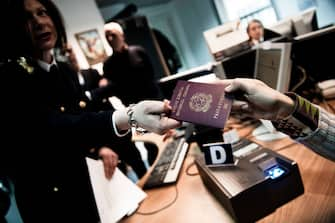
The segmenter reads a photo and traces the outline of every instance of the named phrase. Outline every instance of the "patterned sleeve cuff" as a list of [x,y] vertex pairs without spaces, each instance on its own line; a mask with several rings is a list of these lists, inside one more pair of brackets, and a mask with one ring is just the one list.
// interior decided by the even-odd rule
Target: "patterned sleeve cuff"
[[273,121],[273,123],[276,129],[288,135],[293,138],[305,137],[312,132],[317,129],[318,125],[319,117],[319,108],[307,100],[294,93],[289,92],[285,94],[293,99],[295,103],[295,108],[292,114],[285,119]]

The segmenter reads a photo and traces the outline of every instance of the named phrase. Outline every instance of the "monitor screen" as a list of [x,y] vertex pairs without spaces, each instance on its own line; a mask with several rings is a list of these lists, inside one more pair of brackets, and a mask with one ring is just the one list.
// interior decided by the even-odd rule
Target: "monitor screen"
[[311,8],[294,15],[286,18],[269,27],[269,29],[289,38],[290,39],[296,36],[302,35],[316,30],[318,29],[318,26],[316,12],[316,8]]
[[261,46],[257,49],[255,65],[255,73],[254,71],[255,78],[260,80],[264,82],[271,87],[281,92],[288,91],[290,81],[291,71],[291,43],[268,43],[265,45]]
[[246,32],[243,30],[238,29],[239,23],[238,21],[232,21],[205,31],[203,34],[206,42],[209,49],[210,53],[216,61],[221,61],[224,57],[228,57],[233,55],[239,52],[249,48],[248,42],[249,38]]
[[223,76],[222,71],[219,71],[220,65],[221,67],[220,63],[212,62],[210,62],[210,63],[196,67],[190,69],[185,71],[180,72],[176,74],[165,77],[160,79],[158,82],[160,88],[163,93],[163,95],[166,99],[170,99],[173,93],[173,91],[179,79],[180,80],[189,80],[194,78],[207,77],[209,77],[206,75],[211,75],[215,73],[218,77]]
[[295,35],[295,33],[292,20],[289,18],[282,20],[278,22],[270,27],[268,29],[280,34],[285,37],[289,38],[290,39],[294,37]]
[[[334,57],[330,56],[335,50],[335,46],[334,42],[335,38],[335,26],[322,29],[306,34],[296,37],[293,43],[292,48],[292,59],[295,65],[303,68],[306,72],[308,76],[315,81],[322,81],[334,78],[335,71],[334,62]],[[292,76],[293,79],[299,75]],[[295,82],[295,80],[291,80],[294,82]]]
[[[272,88],[277,90],[281,92],[285,92],[289,90],[290,79],[291,75],[291,43],[272,43],[268,42],[268,43],[261,44],[257,50],[256,56],[254,77],[262,81]],[[276,131],[271,121],[261,119],[264,128],[256,129],[253,133],[256,137],[260,134],[259,140],[272,140],[278,138],[284,137],[285,136],[279,133],[275,135]],[[264,129],[269,132],[274,134],[265,135],[264,134],[262,138],[262,132]]]
[[298,36],[301,35],[308,33],[309,33],[318,29],[318,26],[316,14],[316,8],[310,8],[293,17],[292,20],[296,35]]
[[222,64],[226,79],[227,78],[253,78],[255,67],[256,50],[254,49],[250,49],[245,51],[244,51],[226,59],[222,60]]

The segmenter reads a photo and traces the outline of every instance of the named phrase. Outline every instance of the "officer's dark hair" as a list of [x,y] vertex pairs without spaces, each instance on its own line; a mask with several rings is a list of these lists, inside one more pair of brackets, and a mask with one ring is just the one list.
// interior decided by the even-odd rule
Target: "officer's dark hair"
[[[24,0],[10,0],[7,6],[9,10],[5,10],[8,15],[8,19],[12,22],[9,25],[8,21],[5,27],[8,31],[6,42],[10,43],[12,49],[9,49],[7,53],[9,57],[26,56],[32,56],[33,51],[33,47],[31,39],[26,27],[27,27],[27,14],[24,8]],[[55,28],[57,32],[57,40],[55,48],[62,48],[67,42],[66,32],[64,24],[63,19],[60,12],[54,3],[50,0],[37,0],[46,8],[47,12],[54,24]],[[15,44],[18,47],[14,47]]]

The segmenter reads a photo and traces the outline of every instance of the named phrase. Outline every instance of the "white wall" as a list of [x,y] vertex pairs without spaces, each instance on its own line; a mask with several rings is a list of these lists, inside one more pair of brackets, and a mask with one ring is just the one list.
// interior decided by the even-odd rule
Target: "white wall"
[[162,32],[176,48],[181,60],[183,67],[179,71],[186,69],[190,67],[195,63],[192,55],[188,55],[187,52],[190,52],[190,47],[186,39],[185,34],[183,28],[180,23],[175,12],[174,5],[170,2],[171,3],[162,4],[154,6],[140,8],[137,14],[146,15],[150,27],[158,30]]
[[208,49],[203,36],[203,32],[208,29],[216,26],[220,23],[211,1],[195,0],[172,0],[170,3],[143,8],[139,8],[138,14],[142,14],[147,16],[150,26],[158,29],[164,33],[176,47],[182,61],[183,65],[182,69],[180,71],[208,63],[208,62],[213,60]]
[[[109,46],[105,38],[103,29],[104,21],[98,8],[94,0],[89,0],[55,0],[55,3],[60,10],[63,16],[65,23],[68,39],[74,50],[78,60],[80,67],[85,68],[89,67],[89,65],[75,37],[75,33],[82,32],[91,29],[97,29],[102,39],[108,55],[112,54],[112,50]],[[99,65],[97,68],[100,69]]]
[[173,0],[174,7],[177,18],[181,26],[186,39],[189,45],[189,51],[184,53],[189,56],[193,56],[194,60],[193,64],[191,64],[192,67],[202,65],[209,62],[214,60],[210,54],[203,35],[204,31],[219,25],[219,20],[217,17],[216,12],[211,1],[195,0]]

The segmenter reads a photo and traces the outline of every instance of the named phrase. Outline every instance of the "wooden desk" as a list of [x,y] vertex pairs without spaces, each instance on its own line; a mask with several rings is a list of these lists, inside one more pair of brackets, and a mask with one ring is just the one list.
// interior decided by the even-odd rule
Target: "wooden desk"
[[[274,150],[278,150],[279,153],[297,162],[303,179],[305,190],[304,194],[279,208],[275,212],[260,220],[259,223],[290,222],[290,223],[301,222],[303,223],[308,222],[328,223],[335,222],[335,162],[332,162],[316,154],[302,145],[296,143],[288,138],[261,144]],[[148,196],[143,202],[138,210],[141,212],[151,212],[169,204],[176,197],[176,187],[178,191],[178,196],[176,202],[166,209],[152,215],[143,215],[135,214],[122,220],[123,223],[151,223],[163,223],[214,222],[223,222],[228,223],[234,221],[223,207],[205,187],[202,182],[199,175],[195,176],[188,176],[185,171],[187,166],[193,162],[193,156],[197,150],[192,146],[185,161],[180,177],[176,186],[170,186],[157,189],[146,190]],[[196,166],[192,166],[189,172],[197,172]],[[257,205],[257,200],[254,204]]]

